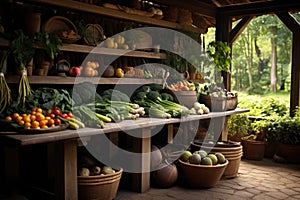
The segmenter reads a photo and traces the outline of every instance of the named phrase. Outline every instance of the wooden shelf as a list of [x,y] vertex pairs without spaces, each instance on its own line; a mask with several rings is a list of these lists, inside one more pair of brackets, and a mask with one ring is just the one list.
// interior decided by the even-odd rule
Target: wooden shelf
[[145,51],[124,50],[122,49],[113,49],[101,47],[97,47],[84,45],[72,44],[64,44],[61,49],[61,50],[66,51],[76,52],[87,53],[101,54],[110,55],[124,56],[131,57],[141,57],[145,58],[162,59],[166,59],[167,57],[165,53],[160,53]]
[[145,24],[153,25],[168,28],[187,31],[199,33],[204,33],[205,30],[202,30],[202,29],[192,25],[185,25],[177,23],[171,22],[165,20],[161,20],[144,16],[137,15],[133,14],[129,14],[122,11],[112,9],[86,3],[78,2],[79,1],[65,0],[24,0],[24,2],[39,3],[67,8],[80,11],[102,15],[121,19],[128,20]]
[[68,139],[76,139],[80,137],[86,137],[101,134],[108,133],[114,133],[120,131],[125,131],[132,130],[136,129],[149,128],[157,126],[164,124],[164,125],[173,124],[184,122],[194,121],[214,118],[230,116],[231,115],[249,112],[249,109],[244,109],[239,108],[230,111],[220,112],[212,112],[208,114],[200,115],[191,115],[187,117],[179,118],[162,119],[160,118],[141,118],[134,120],[124,120],[118,123],[107,123],[103,129],[95,128],[86,128],[74,130],[67,129],[63,131],[49,133],[39,134],[24,134],[8,133],[0,131],[0,138],[8,142],[6,144],[11,142],[15,145],[26,145],[37,144],[60,141]]
[[[84,45],[74,44],[64,44],[61,48],[62,51],[76,52],[83,53],[89,53],[107,55],[121,56],[132,57],[153,58],[151,59],[166,59],[167,55],[164,53],[159,53],[147,51],[138,51],[130,50],[116,49],[112,49],[101,47],[97,47]],[[0,38],[0,46],[4,46],[5,47],[9,46],[9,41],[3,38]],[[37,46],[37,48],[42,48],[38,46]]]
[[[32,84],[45,84],[58,85],[77,84],[83,82],[90,82],[96,84],[149,84],[153,83],[162,84],[162,79],[152,79],[130,78],[113,78],[91,77],[78,77],[58,76],[28,76],[29,83]],[[12,75],[10,76],[5,76],[7,83],[15,84],[19,83],[19,79],[20,77],[16,75]]]

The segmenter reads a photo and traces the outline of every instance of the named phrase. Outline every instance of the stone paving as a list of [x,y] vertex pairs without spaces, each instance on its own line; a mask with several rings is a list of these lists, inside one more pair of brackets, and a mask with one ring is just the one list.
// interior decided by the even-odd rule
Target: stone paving
[[300,165],[292,164],[277,163],[270,159],[264,159],[261,161],[252,161],[243,159],[240,165],[239,174],[236,178],[220,180],[213,188],[205,189],[191,189],[184,187],[179,184],[167,189],[152,188],[144,193],[136,193],[121,188],[118,192],[116,199],[119,200],[175,200],[195,200],[204,199],[215,200],[228,199],[232,200],[249,199],[267,200],[280,199],[296,200],[300,198]]

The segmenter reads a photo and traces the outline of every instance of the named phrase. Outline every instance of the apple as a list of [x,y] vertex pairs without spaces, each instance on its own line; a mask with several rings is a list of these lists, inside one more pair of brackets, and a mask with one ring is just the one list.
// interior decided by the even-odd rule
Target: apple
[[93,68],[89,66],[85,66],[83,69],[83,72],[84,76],[91,76],[89,77],[94,76],[95,72],[94,74],[94,69]]
[[81,74],[81,68],[79,67],[74,66],[70,68],[69,73],[70,76],[80,76]]
[[86,63],[86,67],[90,67],[94,69],[96,69],[100,67],[99,63],[95,61],[89,61]]

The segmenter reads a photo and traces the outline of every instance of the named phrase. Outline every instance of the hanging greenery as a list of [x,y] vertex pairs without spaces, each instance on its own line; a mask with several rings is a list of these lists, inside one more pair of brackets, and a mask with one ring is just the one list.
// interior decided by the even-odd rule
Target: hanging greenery
[[208,50],[206,51],[208,54],[213,60],[216,66],[218,71],[220,72],[224,71],[225,72],[230,72],[231,60],[231,55],[230,57],[231,49],[225,42],[219,41],[213,41],[208,44]]
[[17,64],[17,69],[20,71],[21,75],[20,82],[19,80],[18,99],[18,104],[22,106],[25,103],[26,97],[32,93],[31,87],[30,87],[27,75],[27,71],[26,67],[33,57],[35,50],[33,39],[32,39],[28,36],[24,35],[23,31],[21,29],[15,31],[15,35],[10,44],[9,52],[13,55],[16,66]]
[[8,55],[8,51],[6,51],[2,56],[0,64],[0,98],[1,96],[0,103],[0,114],[4,111],[11,102],[12,100],[11,95],[11,91],[6,81],[3,70],[4,66],[4,63]]

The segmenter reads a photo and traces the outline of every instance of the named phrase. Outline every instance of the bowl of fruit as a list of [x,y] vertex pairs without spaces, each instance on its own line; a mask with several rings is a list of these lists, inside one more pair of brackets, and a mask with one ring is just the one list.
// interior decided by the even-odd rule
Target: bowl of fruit
[[222,153],[208,153],[203,150],[199,150],[192,153],[189,150],[184,151],[179,160],[185,182],[191,187],[196,188],[209,188],[215,186],[221,178],[229,162]]

